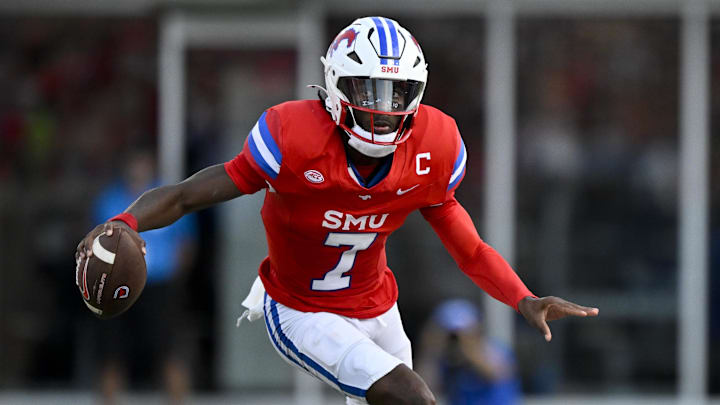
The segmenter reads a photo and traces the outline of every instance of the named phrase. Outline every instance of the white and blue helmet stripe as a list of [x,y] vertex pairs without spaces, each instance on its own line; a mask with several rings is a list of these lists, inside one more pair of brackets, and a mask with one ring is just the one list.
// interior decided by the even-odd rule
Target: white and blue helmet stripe
[[265,111],[251,131],[249,137],[248,142],[252,156],[255,161],[270,178],[275,179],[279,173],[282,160],[282,155],[267,125],[266,118],[266,113]]
[[[400,51],[398,35],[398,31],[393,20],[382,17],[371,17],[375,25],[378,33],[380,49],[379,51],[382,65],[387,65],[389,56],[394,59],[394,65],[399,65]],[[392,53],[388,53],[390,49]]]

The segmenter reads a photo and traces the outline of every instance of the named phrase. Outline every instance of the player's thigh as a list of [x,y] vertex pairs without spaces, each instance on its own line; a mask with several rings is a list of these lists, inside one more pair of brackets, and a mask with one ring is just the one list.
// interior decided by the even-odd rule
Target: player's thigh
[[271,342],[282,357],[291,364],[324,381],[334,388],[351,397],[364,400],[368,389],[381,378],[400,365],[402,361],[388,353],[370,339],[367,334],[342,316],[329,313],[306,313],[294,310],[276,302],[266,295],[265,306],[265,317],[266,325]]
[[363,320],[363,322],[371,322],[375,321],[375,327],[370,331],[372,340],[387,352],[399,359],[410,368],[413,369],[411,341],[405,333],[397,303],[393,307],[383,314],[378,317],[371,320]]

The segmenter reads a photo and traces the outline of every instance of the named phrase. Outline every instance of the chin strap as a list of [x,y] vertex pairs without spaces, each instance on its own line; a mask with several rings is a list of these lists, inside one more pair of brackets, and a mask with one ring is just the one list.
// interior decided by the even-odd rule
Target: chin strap
[[375,158],[381,158],[386,156],[392,153],[397,149],[397,145],[378,145],[363,141],[352,135],[348,134],[349,139],[348,144],[356,150],[364,155]]

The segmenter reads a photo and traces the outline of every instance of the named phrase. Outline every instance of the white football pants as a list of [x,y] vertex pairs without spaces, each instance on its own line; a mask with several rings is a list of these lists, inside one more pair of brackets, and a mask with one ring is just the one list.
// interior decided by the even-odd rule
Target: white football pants
[[265,293],[264,302],[264,311],[266,327],[272,344],[284,360],[326,383],[347,396],[347,405],[368,404],[365,400],[366,392],[371,385],[403,362],[412,369],[411,344],[404,331],[397,305],[378,317],[367,319],[351,318],[331,313],[321,312],[314,313],[297,311],[275,301]]

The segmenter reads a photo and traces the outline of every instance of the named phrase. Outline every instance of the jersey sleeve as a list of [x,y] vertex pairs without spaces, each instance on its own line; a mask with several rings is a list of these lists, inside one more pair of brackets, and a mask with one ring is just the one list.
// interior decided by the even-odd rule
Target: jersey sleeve
[[228,174],[239,190],[246,194],[251,194],[273,183],[280,173],[282,162],[282,155],[280,147],[280,142],[282,131],[279,118],[274,111],[268,110],[262,114],[246,139],[242,151],[233,159],[225,163],[225,169]]
[[448,199],[452,198],[452,195],[457,188],[464,177],[466,169],[467,153],[465,145],[458,130],[456,133],[457,140],[457,144],[455,157],[451,176],[450,177],[447,188],[448,195]]
[[462,271],[469,277],[481,288],[496,299],[517,310],[519,301],[528,296],[535,297],[525,285],[504,258],[495,250],[481,239],[470,217],[464,208],[453,198],[438,206],[422,208],[421,212],[423,216],[431,225],[443,243]]

